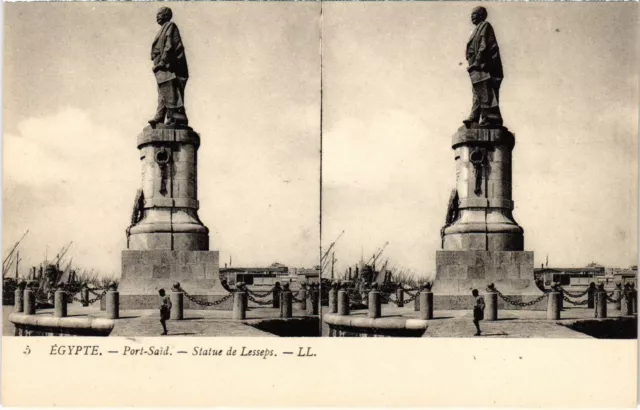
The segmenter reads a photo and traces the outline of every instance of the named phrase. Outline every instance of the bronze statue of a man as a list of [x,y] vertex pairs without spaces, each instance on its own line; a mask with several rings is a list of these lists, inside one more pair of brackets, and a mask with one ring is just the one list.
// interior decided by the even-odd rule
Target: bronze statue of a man
[[153,42],[151,49],[151,59],[153,63],[153,68],[158,86],[158,107],[155,115],[149,122],[154,129],[157,124],[165,123],[166,126],[173,127],[187,126],[188,122],[184,106],[184,99],[185,87],[189,76],[185,51],[178,28],[175,23],[171,22],[172,12],[170,8],[162,7],[157,12],[156,21],[161,27]]
[[468,64],[467,70],[471,79],[473,90],[473,103],[471,113],[467,119],[463,121],[467,127],[476,124],[481,127],[502,126],[503,122],[499,107],[499,90],[503,77],[503,70],[498,45],[494,31],[490,23],[486,21],[488,11],[483,7],[477,7],[472,11],[471,20],[475,27],[469,39],[466,48],[466,57]]

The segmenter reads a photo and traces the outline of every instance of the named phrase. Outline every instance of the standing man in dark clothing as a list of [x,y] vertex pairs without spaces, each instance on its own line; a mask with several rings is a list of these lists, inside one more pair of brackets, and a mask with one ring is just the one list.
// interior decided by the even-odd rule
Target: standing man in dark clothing
[[471,21],[476,26],[471,35],[466,47],[466,57],[468,64],[467,70],[471,79],[473,90],[473,104],[470,116],[464,122],[467,127],[476,124],[481,127],[502,126],[503,122],[498,104],[499,98],[499,89],[504,76],[498,45],[494,31],[490,23],[486,21],[488,11],[483,7],[476,7],[472,12]]
[[170,127],[181,126],[186,127],[188,122],[184,105],[184,92],[189,75],[185,51],[177,25],[170,21],[172,17],[172,10],[167,7],[163,7],[158,10],[156,21],[161,27],[153,42],[151,50],[151,58],[158,88],[158,105],[156,114],[149,122],[152,127],[164,122],[166,116],[166,125]]
[[170,315],[172,304],[169,296],[166,296],[164,288],[158,291],[162,301],[160,307],[160,321],[162,325],[163,329],[162,335],[167,335],[168,333],[166,325],[166,320],[170,319]]
[[484,315],[485,303],[483,297],[479,295],[478,289],[473,289],[472,294],[475,299],[475,304],[473,310],[473,315],[474,317],[473,322],[477,330],[475,336],[481,336],[481,331],[479,325],[479,321],[484,320]]

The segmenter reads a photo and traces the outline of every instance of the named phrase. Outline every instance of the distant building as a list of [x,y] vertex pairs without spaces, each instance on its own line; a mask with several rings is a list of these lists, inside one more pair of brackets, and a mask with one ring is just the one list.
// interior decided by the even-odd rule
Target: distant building
[[628,268],[607,268],[605,277],[607,280],[611,279],[615,283],[620,283],[623,285],[629,283],[637,284],[637,277],[638,271],[637,264]]
[[605,268],[600,266],[591,266],[593,267],[575,268],[565,268],[543,267],[534,269],[534,277],[537,279],[542,279],[545,286],[549,286],[556,282],[564,286],[587,286],[592,282],[597,282],[597,277],[603,276],[605,272]]
[[272,287],[276,282],[280,282],[280,284],[289,283],[297,287],[300,283],[307,282],[307,283],[318,282],[319,278],[320,270],[319,266],[309,269],[303,268],[290,268],[285,265],[276,262],[267,267],[228,267],[220,268],[220,275],[221,279],[226,279],[229,284],[233,285],[238,282],[243,282],[248,285],[259,286]]
[[592,263],[583,268],[565,268],[543,267],[534,269],[534,278],[543,280],[545,286],[549,286],[555,282],[559,283],[564,286],[588,286],[592,282],[597,284],[603,283],[608,287],[612,287],[617,283],[625,284],[628,283],[637,283],[637,266],[633,266],[629,268],[609,268],[593,263]]

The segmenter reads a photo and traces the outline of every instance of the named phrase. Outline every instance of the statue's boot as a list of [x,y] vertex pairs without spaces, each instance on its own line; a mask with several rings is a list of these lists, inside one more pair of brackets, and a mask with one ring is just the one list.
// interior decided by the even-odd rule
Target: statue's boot
[[157,124],[159,124],[163,123],[163,118],[159,118],[155,117],[148,121],[151,127],[155,129]]
[[462,121],[467,128],[469,128],[473,125],[471,124],[476,124],[480,121],[479,120],[478,118],[470,117]]

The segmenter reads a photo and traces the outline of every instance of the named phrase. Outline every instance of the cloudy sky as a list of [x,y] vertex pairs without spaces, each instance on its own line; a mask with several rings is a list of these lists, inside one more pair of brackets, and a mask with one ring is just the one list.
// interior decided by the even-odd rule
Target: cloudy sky
[[[64,244],[73,241],[70,253],[77,265],[119,275],[121,250],[126,247],[125,232],[141,177],[135,138],[154,113],[157,96],[149,58],[151,43],[159,27],[154,20],[158,4],[53,3],[11,4],[5,4],[4,102],[3,249],[7,249],[27,229],[31,230],[20,250],[25,269],[43,259],[48,245],[50,257]],[[199,153],[199,216],[211,232],[211,249],[220,250],[221,265],[232,255],[234,265],[259,266],[277,261],[291,266],[310,267],[317,264],[319,237],[319,110],[320,104],[319,3],[177,3],[171,5],[186,48],[191,77],[186,90],[186,106],[191,126],[201,134],[202,144]]]
[[[383,259],[389,257],[391,266],[432,276],[450,191],[455,187],[455,167],[450,138],[470,111],[471,90],[463,52],[472,26],[468,18],[476,3],[418,2],[350,3],[324,3],[323,24],[324,93],[323,154],[323,243],[327,247],[343,229],[345,234],[336,245],[337,270],[344,270],[389,240]],[[594,260],[605,265],[626,267],[637,262],[637,208],[638,4],[520,3],[486,3],[501,49],[505,78],[501,90],[501,105],[506,126],[516,134],[513,173],[516,221],[525,229],[525,249],[535,251],[536,267],[549,255],[549,266],[583,266]]]

